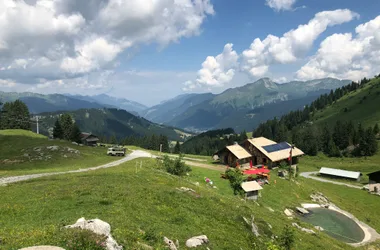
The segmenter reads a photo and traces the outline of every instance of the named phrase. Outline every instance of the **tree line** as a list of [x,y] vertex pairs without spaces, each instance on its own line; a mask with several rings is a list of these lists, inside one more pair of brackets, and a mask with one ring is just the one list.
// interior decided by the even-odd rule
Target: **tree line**
[[313,125],[309,120],[315,112],[322,109],[336,101],[347,94],[365,86],[371,79],[364,78],[358,83],[353,82],[350,84],[337,89],[321,96],[309,105],[305,106],[304,110],[299,110],[290,112],[279,119],[275,118],[267,121],[259,125],[253,132],[254,137],[262,136],[277,141],[288,141],[294,143],[308,155],[316,155],[320,150],[331,157],[350,156],[370,156],[375,154],[378,149],[376,138],[379,132],[379,127],[377,123],[374,127],[363,128],[361,124],[354,124],[350,122],[337,121],[331,128],[326,124],[319,126]]
[[2,105],[2,103],[0,103],[0,129],[16,129],[31,130],[31,126],[30,115],[27,105],[23,102],[19,100],[17,100],[13,102],[7,102]]
[[62,139],[79,143],[81,143],[81,132],[78,126],[73,119],[70,114],[65,113],[60,116],[56,121],[54,125],[53,132],[53,138],[58,139]]
[[200,134],[188,140],[181,145],[180,149],[181,153],[189,154],[204,155],[211,155],[220,149],[226,147],[224,146],[232,145],[236,142],[241,142],[247,139],[246,131],[244,131],[239,134],[235,134],[235,132],[231,127],[226,129],[211,130]]

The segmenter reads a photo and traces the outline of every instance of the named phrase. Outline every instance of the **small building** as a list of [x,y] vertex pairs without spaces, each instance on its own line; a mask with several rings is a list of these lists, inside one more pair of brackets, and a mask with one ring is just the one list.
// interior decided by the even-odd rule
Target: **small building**
[[292,164],[298,164],[298,157],[304,155],[302,151],[296,147],[292,148],[291,144],[285,142],[277,143],[264,137],[254,138],[248,139],[241,144],[252,156],[252,161],[254,165],[262,164],[271,168],[276,166],[282,161],[287,160],[290,156],[290,151],[292,156]]
[[380,193],[380,170],[378,171],[367,174],[369,178],[369,191],[373,192]]
[[91,133],[88,133],[82,132],[80,136],[81,138],[82,144],[89,146],[96,146],[98,141],[99,141],[99,138],[95,135]]
[[245,199],[252,200],[256,200],[258,199],[259,191],[263,189],[256,181],[251,181],[247,182],[243,182],[241,185],[242,188],[245,192]]
[[322,167],[319,172],[320,175],[325,176],[337,178],[341,178],[353,180],[360,181],[360,177],[362,176],[362,173],[353,171],[349,171],[345,170],[337,169]]
[[228,146],[227,146],[221,150],[215,153],[214,156],[216,155],[218,156],[221,163],[229,166],[234,167],[238,164],[241,165],[247,163],[249,163],[251,156],[244,148],[237,144],[234,145]]

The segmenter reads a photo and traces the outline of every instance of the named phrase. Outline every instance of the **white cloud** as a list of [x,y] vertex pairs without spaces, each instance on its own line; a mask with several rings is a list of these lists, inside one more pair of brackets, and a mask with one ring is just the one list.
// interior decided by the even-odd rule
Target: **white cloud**
[[235,70],[238,65],[238,61],[239,57],[237,53],[233,49],[233,44],[229,43],[224,46],[223,52],[215,57],[213,56],[208,56],[202,64],[202,68],[198,72],[198,76],[195,82],[185,82],[185,90],[191,90],[197,87],[203,86],[214,87],[219,87],[231,81],[235,74]]
[[356,29],[356,36],[350,33],[342,34],[333,34],[320,43],[320,47],[316,54],[296,73],[297,78],[302,79],[310,79],[326,77],[333,77],[357,80],[364,77],[372,76],[380,72],[380,15],[374,19],[366,23],[359,25]]
[[73,78],[97,71],[107,69],[113,65],[120,54],[129,48],[149,43],[155,43],[162,47],[183,38],[200,34],[201,26],[207,16],[214,14],[213,7],[209,0],[97,0],[78,1],[74,0],[0,0],[0,70],[0,79],[12,79],[18,82],[31,83],[36,83],[41,79],[55,80]]
[[273,35],[269,35],[263,40],[256,38],[251,44],[249,49],[243,51],[242,56],[242,69],[255,77],[264,76],[268,71],[270,65],[277,64],[286,64],[295,62],[309,51],[316,39],[329,27],[351,21],[359,15],[347,9],[339,9],[332,11],[325,11],[317,13],[314,18],[307,23],[309,24],[299,25],[297,29],[291,30],[285,33],[281,38]]
[[266,0],[266,3],[268,6],[276,11],[281,11],[292,10],[293,6],[297,0]]

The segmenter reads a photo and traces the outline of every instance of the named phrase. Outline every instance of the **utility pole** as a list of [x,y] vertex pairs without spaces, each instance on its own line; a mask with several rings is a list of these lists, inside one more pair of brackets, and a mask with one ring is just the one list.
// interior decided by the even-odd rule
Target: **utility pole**
[[37,134],[39,134],[39,123],[38,116],[36,116],[36,124],[37,122],[36,126],[37,130]]
[[160,153],[162,153],[162,146],[164,145],[160,144]]

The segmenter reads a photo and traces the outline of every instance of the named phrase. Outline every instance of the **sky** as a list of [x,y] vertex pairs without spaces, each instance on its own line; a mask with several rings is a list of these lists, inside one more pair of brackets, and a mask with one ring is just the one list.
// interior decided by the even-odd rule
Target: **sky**
[[331,77],[356,81],[364,77],[371,77],[380,73],[380,0],[241,0],[237,1],[221,0],[56,0],[0,0],[0,90],[5,91],[93,95],[102,93],[135,101],[151,106],[181,94],[210,92],[219,93],[229,88],[241,86],[267,76],[279,83],[295,80],[307,80]]

